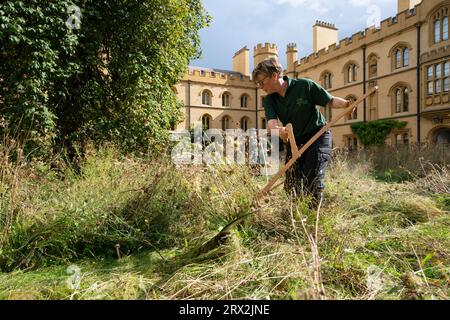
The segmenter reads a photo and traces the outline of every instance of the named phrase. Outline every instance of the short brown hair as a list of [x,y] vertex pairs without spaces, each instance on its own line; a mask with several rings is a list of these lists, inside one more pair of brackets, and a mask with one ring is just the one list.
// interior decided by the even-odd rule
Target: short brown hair
[[275,73],[279,75],[281,75],[282,71],[282,67],[281,64],[279,64],[277,59],[273,57],[268,59],[264,60],[257,65],[253,71],[252,75],[254,82],[258,75],[263,74],[270,76],[271,76]]

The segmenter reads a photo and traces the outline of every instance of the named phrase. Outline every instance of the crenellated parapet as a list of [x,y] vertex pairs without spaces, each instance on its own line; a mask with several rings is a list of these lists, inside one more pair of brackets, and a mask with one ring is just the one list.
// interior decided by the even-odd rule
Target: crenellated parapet
[[264,45],[260,43],[254,47],[254,52],[255,54],[268,53],[278,53],[277,45],[276,44],[266,43]]
[[[318,51],[307,56],[301,58],[294,64],[297,69],[305,69],[326,61],[329,59],[333,59],[340,55],[343,55],[380,40],[387,36],[400,32],[406,28],[416,25],[421,20],[418,13],[423,2],[412,9],[398,13],[396,16],[387,18],[381,22],[379,27],[371,26],[362,31],[357,32],[350,37],[343,38],[336,44],[331,44],[325,49],[321,49]],[[318,21],[315,24],[321,27],[331,28],[335,28],[334,24]]]
[[190,81],[210,83],[221,85],[227,84],[228,85],[239,85],[255,87],[255,85],[250,76],[246,76],[240,73],[230,71],[222,70],[218,70],[203,68],[193,67],[189,67],[188,72],[186,72],[182,80],[186,81],[190,80]]
[[266,43],[263,45],[261,43],[254,47],[254,53],[253,58],[254,56],[254,66],[256,66],[262,61],[266,59],[273,58],[277,58],[278,60],[278,49],[276,45],[277,44]]
[[291,43],[287,44],[287,52],[296,51],[298,51],[297,46],[297,44],[295,43]]

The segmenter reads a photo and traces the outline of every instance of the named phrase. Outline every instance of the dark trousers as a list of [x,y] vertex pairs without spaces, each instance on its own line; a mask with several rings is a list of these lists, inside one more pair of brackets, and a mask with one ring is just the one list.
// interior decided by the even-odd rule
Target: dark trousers
[[[284,186],[285,190],[289,195],[298,196],[312,195],[314,204],[321,200],[324,188],[325,171],[331,160],[332,140],[331,131],[327,130],[315,143],[311,145],[286,173],[286,178]],[[314,133],[303,137],[296,138],[298,148],[307,143]],[[286,158],[286,164],[292,157],[292,153],[289,143]]]

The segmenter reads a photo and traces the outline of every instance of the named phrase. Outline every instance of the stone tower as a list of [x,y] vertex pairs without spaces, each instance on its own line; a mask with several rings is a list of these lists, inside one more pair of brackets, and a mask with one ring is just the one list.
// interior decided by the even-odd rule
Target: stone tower
[[298,52],[297,45],[294,43],[290,43],[287,45],[286,54],[287,60],[286,71],[286,75],[290,77],[295,77],[295,63],[298,59]]
[[254,69],[261,61],[274,57],[278,60],[278,52],[277,47],[275,44],[265,43],[265,45],[259,44],[258,45],[254,47]]

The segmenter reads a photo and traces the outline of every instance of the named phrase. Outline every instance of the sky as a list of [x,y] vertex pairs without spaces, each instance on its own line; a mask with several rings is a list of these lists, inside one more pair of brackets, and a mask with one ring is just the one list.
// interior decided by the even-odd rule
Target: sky
[[250,49],[250,69],[253,70],[253,47],[260,43],[276,43],[278,50],[280,63],[286,67],[286,47],[288,43],[297,43],[299,59],[312,53],[313,42],[312,35],[312,27],[317,20],[333,23],[339,30],[339,40],[350,36],[359,31],[363,31],[367,27],[371,25],[379,25],[380,21],[397,14],[397,0],[221,0],[202,0],[205,9],[212,17],[210,27],[200,30],[202,58],[190,62],[190,66],[232,70],[232,56],[240,49],[246,46]]

